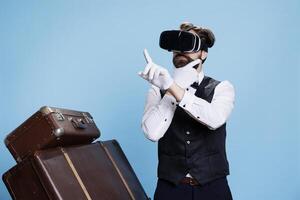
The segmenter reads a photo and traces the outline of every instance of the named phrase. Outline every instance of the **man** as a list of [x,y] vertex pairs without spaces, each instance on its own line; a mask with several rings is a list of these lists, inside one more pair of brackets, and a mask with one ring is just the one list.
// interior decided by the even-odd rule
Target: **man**
[[227,80],[219,81],[204,75],[203,68],[203,64],[207,57],[209,48],[213,46],[215,38],[212,32],[208,29],[201,28],[190,23],[183,23],[180,27],[180,31],[186,31],[198,35],[201,39],[201,46],[200,51],[188,52],[173,51],[173,63],[174,65],[172,77],[169,73],[167,69],[154,63],[146,50],[144,52],[147,64],[143,72],[137,73],[143,78],[152,84],[148,92],[142,122],[142,129],[146,137],[150,140],[155,142],[158,141],[158,157],[159,161],[157,170],[158,176],[157,184],[154,196],[154,200],[187,200],[191,199],[208,200],[231,200],[232,196],[226,177],[229,173],[229,166],[226,154],[225,142],[226,138],[226,123],[231,113],[234,106],[235,93],[233,85]]

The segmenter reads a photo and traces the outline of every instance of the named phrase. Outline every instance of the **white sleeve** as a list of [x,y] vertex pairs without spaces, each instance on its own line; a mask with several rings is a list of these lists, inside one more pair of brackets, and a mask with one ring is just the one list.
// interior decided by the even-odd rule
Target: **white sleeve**
[[141,126],[144,133],[146,137],[150,140],[154,142],[159,140],[165,133],[170,125],[174,115],[176,108],[178,104],[173,96],[165,94],[162,99],[158,86],[151,85],[151,86],[148,92],[145,104],[142,120]]
[[215,88],[213,97],[211,103],[210,103],[203,99],[196,96],[190,92],[185,90],[184,95],[182,99],[179,103],[179,106],[183,108],[186,112],[196,120],[201,123],[207,126],[209,129],[214,130],[220,127],[226,122],[230,115],[232,111],[234,106],[235,96],[235,91],[233,85],[227,80],[226,80],[219,83]]

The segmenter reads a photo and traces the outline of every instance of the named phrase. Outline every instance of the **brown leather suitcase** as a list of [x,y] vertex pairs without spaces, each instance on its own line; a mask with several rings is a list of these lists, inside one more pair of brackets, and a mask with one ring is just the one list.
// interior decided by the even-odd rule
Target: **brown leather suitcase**
[[46,194],[46,192],[43,187],[33,167],[33,163],[31,158],[27,158],[13,167],[5,173],[3,174],[2,178],[13,200],[47,200],[49,199]]
[[110,159],[114,163],[116,170],[120,171],[120,175],[125,181],[133,199],[139,200],[139,199],[143,200],[144,199],[150,199],[146,194],[141,184],[132,167],[129,162],[120,145],[117,140],[112,139],[114,140],[109,140],[101,142],[101,143],[108,155]]
[[25,199],[54,200],[58,199],[69,200],[85,199],[100,200],[143,200],[149,199],[146,194],[119,145],[115,140],[102,142],[85,145],[69,147],[61,147],[45,150],[38,151],[31,157],[29,157],[7,172],[3,175],[3,179],[13,199]]
[[100,136],[100,132],[93,120],[92,116],[88,112],[84,112],[44,106],[18,127],[5,138],[5,144],[17,162],[21,162],[26,157],[33,154],[37,150],[60,146],[64,146],[90,143]]

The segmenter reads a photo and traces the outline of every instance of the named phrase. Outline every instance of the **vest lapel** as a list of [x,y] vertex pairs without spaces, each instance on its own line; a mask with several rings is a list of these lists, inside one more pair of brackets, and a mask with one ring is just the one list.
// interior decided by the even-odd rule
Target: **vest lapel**
[[209,78],[206,76],[204,76],[204,77],[197,89],[195,93],[196,96],[201,98],[205,98],[205,94],[204,89],[207,84],[208,84]]
[[205,86],[204,90],[205,96],[209,96],[214,89],[220,82],[221,81],[217,81],[211,78],[210,79],[207,85]]

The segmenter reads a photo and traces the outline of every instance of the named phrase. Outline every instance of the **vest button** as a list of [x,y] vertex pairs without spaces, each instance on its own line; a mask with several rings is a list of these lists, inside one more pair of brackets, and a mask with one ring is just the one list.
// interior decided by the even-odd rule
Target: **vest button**
[[188,131],[186,131],[186,134],[189,135],[191,133]]
[[187,142],[186,140],[187,144],[191,144],[190,143],[189,139]]

